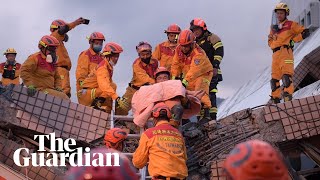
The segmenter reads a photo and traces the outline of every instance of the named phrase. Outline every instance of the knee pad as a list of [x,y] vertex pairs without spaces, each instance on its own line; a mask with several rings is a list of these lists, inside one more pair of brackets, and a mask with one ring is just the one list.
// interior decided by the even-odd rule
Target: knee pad
[[286,88],[290,87],[290,86],[292,82],[292,76],[287,74],[284,74],[282,77],[282,82],[284,87]]
[[270,81],[270,85],[273,92],[277,90],[279,87],[280,89],[280,84],[277,85],[278,82],[279,84],[279,80],[275,79],[271,79]]
[[182,106],[183,105],[175,105],[171,108],[171,112],[173,116],[173,119],[176,121],[181,121],[183,115],[184,109]]

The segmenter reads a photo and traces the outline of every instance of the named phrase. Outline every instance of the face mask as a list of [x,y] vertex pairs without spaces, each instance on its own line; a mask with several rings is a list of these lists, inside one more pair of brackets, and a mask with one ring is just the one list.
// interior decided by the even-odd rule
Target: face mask
[[144,63],[149,64],[151,59],[151,57],[147,58],[141,58],[141,59]]
[[93,48],[94,52],[98,53],[99,52],[102,50],[102,45],[93,45]]
[[66,33],[63,40],[64,42],[68,42],[69,37]]
[[56,53],[50,52],[51,53],[47,55],[46,58],[46,62],[50,63],[54,63],[58,60],[57,59]]
[[7,64],[10,65],[14,65],[15,63],[15,61],[7,60]]

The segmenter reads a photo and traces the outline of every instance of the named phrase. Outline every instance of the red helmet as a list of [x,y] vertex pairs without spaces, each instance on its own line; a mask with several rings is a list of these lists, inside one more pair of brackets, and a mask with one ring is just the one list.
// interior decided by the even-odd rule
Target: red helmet
[[154,74],[154,77],[157,78],[157,76],[161,74],[162,73],[168,74],[168,76],[170,76],[170,72],[167,68],[163,67],[158,67]]
[[60,45],[59,41],[54,37],[52,36],[47,35],[43,36],[39,42],[39,46],[40,45],[46,48],[46,47],[50,46],[52,47],[56,47]]
[[107,56],[105,55],[116,54],[120,54],[122,51],[123,53],[123,51],[122,47],[118,44],[114,42],[109,42],[111,43],[107,43],[104,48],[103,51],[102,55],[103,55]]
[[143,51],[150,51],[151,53],[152,49],[152,46],[147,42],[139,42],[139,43],[136,47],[137,52],[139,53]]
[[171,113],[169,108],[164,102],[160,102],[158,103],[153,107],[152,112],[152,117],[157,118],[160,116],[162,110],[163,112],[165,109],[167,117],[168,118],[170,119],[171,117]]
[[104,139],[107,147],[122,151],[123,146],[122,142],[126,139],[127,135],[127,132],[119,128],[113,128],[109,130],[108,130],[106,134],[105,135]]
[[288,171],[284,163],[276,150],[269,144],[265,142],[258,140],[251,140],[246,142],[238,144],[230,153],[227,158],[224,164],[224,169],[226,173],[226,176],[228,176],[235,180],[250,179],[262,179],[283,180],[287,180],[289,176]]
[[90,41],[97,40],[101,40],[105,41],[105,39],[104,35],[100,32],[94,32],[90,35],[89,40]]
[[178,42],[180,45],[187,45],[193,43],[195,41],[195,37],[192,31],[191,31],[187,29],[185,30],[184,30],[180,33],[179,37]]
[[59,28],[61,26],[65,26],[67,23],[65,21],[58,19],[56,20],[55,20],[51,23],[50,28],[55,29]]
[[181,28],[176,24],[170,24],[172,25],[168,26],[167,30],[163,31],[166,33],[174,33],[179,34],[181,32]]
[[197,27],[201,27],[203,30],[207,30],[207,28],[206,24],[204,20],[200,18],[194,18],[190,23],[190,30],[194,31],[193,30]]
[[[91,166],[80,166],[71,167],[66,174],[65,178],[63,179],[74,180],[106,180],[110,179],[123,180],[138,180],[138,177],[136,173],[135,174],[135,170],[132,166],[131,163],[126,156],[117,151],[112,149],[102,148],[95,148],[97,149],[93,149],[90,153],[90,157],[91,161],[90,164]],[[97,155],[103,154],[104,159],[103,163],[106,164],[109,158],[110,153],[118,153],[119,155],[119,162],[120,166],[112,166],[115,165],[109,166],[98,166],[94,167],[92,164],[92,160],[99,156]],[[111,154],[111,162],[115,162],[114,159],[115,155]],[[83,163],[81,164],[87,164],[85,156],[82,159]],[[92,155],[95,153],[99,153],[94,156]]]

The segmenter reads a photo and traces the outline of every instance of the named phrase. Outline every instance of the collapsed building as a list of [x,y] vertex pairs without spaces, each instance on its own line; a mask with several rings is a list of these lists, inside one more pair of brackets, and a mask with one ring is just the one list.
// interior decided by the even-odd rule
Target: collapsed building
[[[219,121],[209,129],[198,129],[196,122],[182,128],[186,141],[188,152],[188,159],[189,179],[224,179],[222,168],[223,163],[230,150],[237,144],[250,139],[259,139],[269,142],[281,152],[292,179],[320,179],[320,134],[320,47],[319,32],[320,18],[319,20],[320,2],[315,0],[285,0],[292,10],[291,18],[304,25],[312,31],[312,36],[296,46],[294,50],[295,60],[295,69],[294,80],[295,92],[293,101],[282,103],[276,105],[266,104],[269,98],[267,95],[270,90],[269,82],[271,69],[269,67],[263,70],[257,78],[250,81],[238,90],[236,94],[224,101],[219,108]],[[34,135],[45,134],[55,132],[56,136],[64,139],[72,138],[77,141],[76,147],[93,147],[103,146],[103,136],[110,127],[118,127],[125,128],[130,135],[125,142],[125,153],[130,157],[137,147],[140,129],[136,127],[132,121],[133,117],[114,116],[95,109],[71,102],[39,92],[33,97],[27,96],[26,87],[11,85],[0,90],[0,179],[34,179],[38,180],[47,179],[62,179],[68,167],[18,167],[13,160],[13,154],[16,149],[26,147],[36,152],[39,144],[33,139]],[[147,176],[142,172],[136,171],[142,177]],[[46,142],[46,149],[49,153],[49,143]]]

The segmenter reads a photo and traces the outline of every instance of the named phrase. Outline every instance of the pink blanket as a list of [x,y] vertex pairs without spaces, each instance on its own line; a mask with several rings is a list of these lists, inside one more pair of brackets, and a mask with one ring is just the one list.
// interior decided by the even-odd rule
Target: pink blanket
[[148,86],[142,86],[139,91],[134,94],[132,101],[132,111],[134,115],[134,123],[140,127],[144,127],[148,119],[150,119],[152,109],[156,102],[163,101],[171,108],[176,104],[179,104],[180,102],[179,98],[174,97],[180,96],[185,97],[186,95],[191,102],[191,109],[184,109],[183,119],[187,119],[194,115],[198,114],[201,108],[201,103],[199,99],[203,96],[203,93],[199,92],[192,91],[188,91],[182,86],[181,81],[177,80],[171,80],[167,81]]

